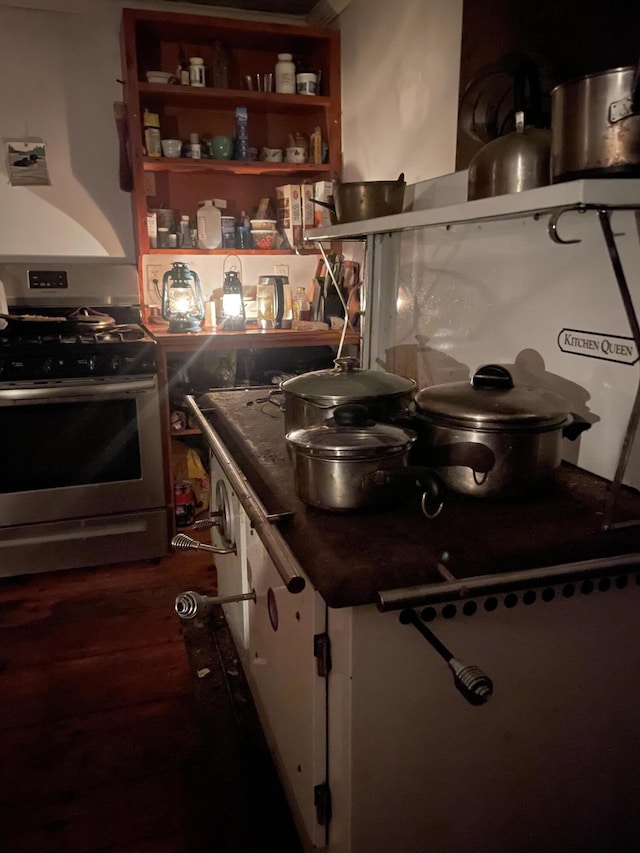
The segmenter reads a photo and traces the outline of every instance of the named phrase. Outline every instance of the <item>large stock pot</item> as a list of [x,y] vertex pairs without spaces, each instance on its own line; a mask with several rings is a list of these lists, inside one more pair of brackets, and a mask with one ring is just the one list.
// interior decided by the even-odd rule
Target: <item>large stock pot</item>
[[552,130],[551,151],[551,170],[553,183],[581,178],[616,177],[640,177],[640,76],[635,66],[625,66],[575,79],[557,86],[551,93]]
[[563,436],[573,440],[591,424],[569,412],[568,400],[552,391],[528,385],[515,386],[509,370],[500,365],[485,365],[477,370],[470,382],[447,383],[422,389],[416,396],[416,422],[422,443],[421,463],[433,469],[450,489],[468,496],[516,499],[533,497],[552,484],[555,472],[561,461]]

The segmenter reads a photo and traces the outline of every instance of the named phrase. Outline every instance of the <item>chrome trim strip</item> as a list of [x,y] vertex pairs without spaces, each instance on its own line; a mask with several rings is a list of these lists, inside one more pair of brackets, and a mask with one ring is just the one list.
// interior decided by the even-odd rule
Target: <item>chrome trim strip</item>
[[298,593],[304,589],[306,583],[300,565],[286,543],[280,531],[271,523],[270,518],[263,505],[246,478],[234,461],[200,409],[192,395],[186,395],[184,399],[191,410],[210,448],[217,458],[249,519],[256,530],[267,552],[273,561],[289,592]]
[[495,594],[515,589],[574,580],[581,576],[588,576],[599,572],[640,568],[640,552],[616,557],[602,558],[535,569],[523,570],[470,578],[442,583],[428,584],[378,591],[377,596],[377,608],[382,612],[464,599],[473,596]]

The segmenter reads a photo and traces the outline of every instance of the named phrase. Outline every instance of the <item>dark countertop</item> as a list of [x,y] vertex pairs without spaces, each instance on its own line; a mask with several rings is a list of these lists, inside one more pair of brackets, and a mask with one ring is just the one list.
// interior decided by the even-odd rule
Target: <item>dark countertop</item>
[[[600,529],[609,482],[568,464],[562,464],[554,488],[546,497],[521,503],[503,503],[448,495],[442,513],[432,521],[423,515],[419,505],[420,491],[410,492],[400,505],[374,511],[350,513],[325,512],[308,506],[297,498],[284,435],[284,416],[275,406],[263,402],[265,389],[212,392],[196,401],[269,512],[293,511],[293,517],[279,524],[279,529],[308,576],[330,607],[343,607],[377,602],[377,591],[429,584],[442,584],[444,579],[437,566],[442,563],[456,580],[636,553],[640,550],[640,526],[633,525],[605,532]],[[624,488],[620,491],[614,520],[640,520],[640,497],[636,491]]]

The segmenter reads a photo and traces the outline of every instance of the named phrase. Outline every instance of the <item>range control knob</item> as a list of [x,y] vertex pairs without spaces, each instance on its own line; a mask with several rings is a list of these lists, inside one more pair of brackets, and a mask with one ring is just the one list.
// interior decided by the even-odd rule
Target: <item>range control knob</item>
[[109,359],[109,369],[112,374],[117,374],[120,372],[121,364],[121,358],[117,355],[111,355]]

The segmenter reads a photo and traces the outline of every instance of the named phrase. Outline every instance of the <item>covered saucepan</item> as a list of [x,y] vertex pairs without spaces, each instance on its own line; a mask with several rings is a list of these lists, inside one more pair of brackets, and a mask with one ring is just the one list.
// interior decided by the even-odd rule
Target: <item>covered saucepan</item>
[[422,510],[429,518],[437,515],[442,505],[443,490],[439,478],[431,470],[407,466],[409,451],[417,437],[413,431],[393,425],[377,423],[369,419],[367,409],[359,405],[344,405],[336,408],[334,417],[314,426],[287,432],[286,441],[291,451],[296,492],[304,502],[321,509],[333,511],[357,510],[389,506],[407,498],[417,484],[423,489]]
[[568,400],[555,392],[529,385],[515,385],[509,371],[501,365],[491,364],[478,368],[470,382],[447,383],[421,389],[416,396],[416,425],[419,429],[421,445],[420,462],[434,469],[451,490],[470,496],[517,499],[532,497],[551,485],[561,460],[563,438],[574,439],[591,424],[569,411]]
[[[311,372],[289,378],[280,384],[279,389],[270,393],[269,400],[282,408],[285,416],[285,433],[298,429],[322,423],[333,416],[337,406],[348,404],[360,404],[366,406],[370,418],[375,421],[390,422],[396,417],[408,411],[416,385],[415,381],[395,374],[379,370],[362,369],[357,367],[358,361],[353,356],[336,359],[334,368]],[[280,392],[283,396],[283,402],[276,402]]]

